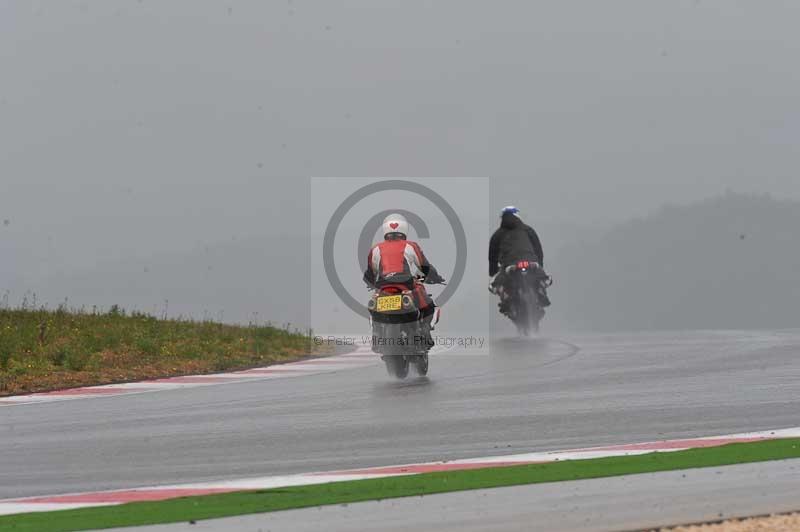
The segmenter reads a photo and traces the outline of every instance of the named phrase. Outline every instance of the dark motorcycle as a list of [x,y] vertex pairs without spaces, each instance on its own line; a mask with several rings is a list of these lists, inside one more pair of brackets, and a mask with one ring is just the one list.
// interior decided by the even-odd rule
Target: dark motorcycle
[[508,316],[515,325],[521,335],[526,336],[539,331],[540,323],[546,313],[540,302],[540,292],[552,284],[552,280],[536,262],[521,260],[516,263],[506,267],[502,290],[502,297],[510,299],[508,303]]
[[[428,353],[433,344],[430,333],[439,318],[440,309],[434,306],[431,298],[425,291],[418,288],[423,282],[422,278],[413,279],[414,290],[410,289],[406,283],[384,284],[374,291],[367,304],[372,328],[372,351],[381,354],[389,374],[400,379],[407,378],[411,364],[421,377],[428,373]],[[428,299],[428,306],[422,310],[417,299],[422,293]]]

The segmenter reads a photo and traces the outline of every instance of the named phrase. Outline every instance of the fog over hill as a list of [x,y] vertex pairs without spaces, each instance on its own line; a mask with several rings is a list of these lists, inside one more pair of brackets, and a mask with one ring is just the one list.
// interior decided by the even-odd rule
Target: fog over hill
[[[800,203],[763,196],[731,193],[689,205],[664,207],[649,216],[630,220],[609,230],[536,224],[550,254],[546,265],[557,281],[551,292],[554,303],[544,324],[544,331],[746,328],[796,328],[800,323]],[[37,292],[40,301],[53,306],[67,297],[72,304],[108,306],[115,304],[151,312],[240,322],[273,320],[302,327],[309,323],[309,268],[300,266],[308,259],[309,241],[301,237],[261,236],[200,246],[191,251],[157,255],[147,258],[98,263],[95,268],[57,274],[25,284],[19,282],[11,300],[18,303],[22,286]],[[459,287],[459,299],[480,302],[485,294],[482,235],[469,235],[474,249],[469,267],[479,270]],[[482,330],[487,315],[473,306],[453,303],[445,308],[446,327]],[[445,267],[451,266],[440,248],[433,246],[427,251]],[[343,330],[358,330],[358,318],[343,322]],[[498,331],[507,332],[502,319]],[[339,322],[348,316],[342,308]],[[358,278],[359,271],[348,272]]]
[[558,280],[552,296],[556,302],[552,315],[553,319],[574,329],[621,330],[706,328],[791,328],[800,324],[800,203],[774,200],[770,196],[729,194],[686,206],[664,207],[653,215],[623,223],[600,238],[576,242],[564,249],[550,266]]

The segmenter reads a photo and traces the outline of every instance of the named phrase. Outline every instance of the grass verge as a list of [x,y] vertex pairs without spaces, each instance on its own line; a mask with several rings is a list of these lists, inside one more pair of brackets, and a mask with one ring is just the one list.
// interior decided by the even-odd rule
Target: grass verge
[[142,313],[127,313],[114,305],[108,312],[34,309],[0,309],[0,396],[163,377],[224,371],[293,360],[312,353],[315,349],[307,335],[267,325],[236,326],[208,321],[161,319]]
[[308,507],[497,487],[594,478],[795,458],[800,458],[800,439],[785,439],[751,443],[733,444],[717,447],[665,453],[651,453],[646,455],[578,460],[518,466],[432,473],[408,476],[293,487],[184,498],[158,502],[129,503],[124,505],[16,515],[0,517],[0,531],[29,532],[60,532],[187,521]]

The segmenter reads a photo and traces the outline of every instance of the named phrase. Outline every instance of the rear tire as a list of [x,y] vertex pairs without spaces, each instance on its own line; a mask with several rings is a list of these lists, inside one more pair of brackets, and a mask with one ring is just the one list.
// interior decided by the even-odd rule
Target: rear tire
[[527,299],[526,304],[527,308],[528,330],[528,335],[539,333],[539,325],[542,315],[542,311],[539,306],[538,295],[534,290],[529,290],[527,294]]
[[384,360],[388,374],[401,380],[407,377],[409,370],[409,361],[404,355],[398,354],[384,354]]
[[520,335],[526,337],[539,332],[539,323],[544,314],[538,303],[538,295],[533,287],[526,285],[519,290],[517,298],[513,303],[516,307],[516,315],[514,321]]
[[520,336],[529,336],[529,308],[526,291],[521,287],[516,291],[514,299],[512,302],[514,319],[513,320]]

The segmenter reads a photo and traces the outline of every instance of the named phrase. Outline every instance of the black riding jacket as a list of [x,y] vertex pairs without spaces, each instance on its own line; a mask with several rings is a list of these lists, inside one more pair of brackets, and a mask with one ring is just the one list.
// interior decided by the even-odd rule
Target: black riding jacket
[[489,246],[489,275],[493,276],[498,273],[500,265],[508,265],[520,260],[529,260],[538,262],[543,268],[544,258],[541,242],[535,230],[521,221],[517,216],[506,212],[502,217],[501,225],[491,238]]

